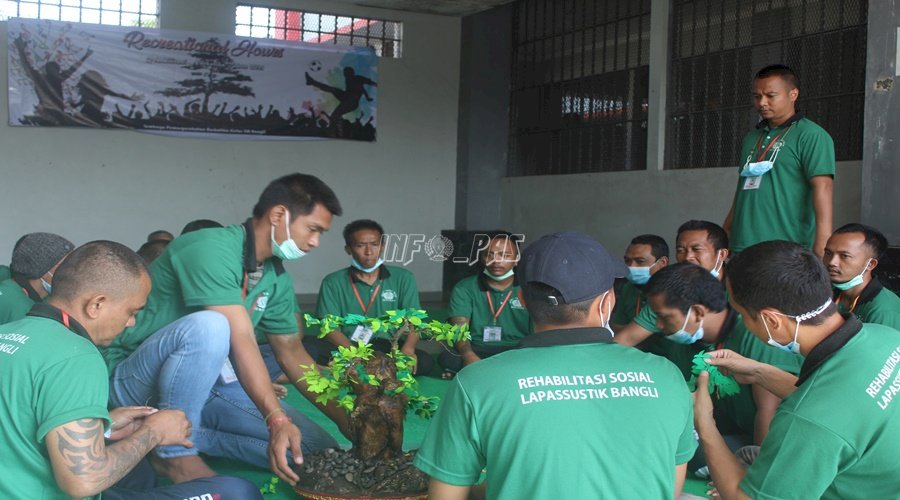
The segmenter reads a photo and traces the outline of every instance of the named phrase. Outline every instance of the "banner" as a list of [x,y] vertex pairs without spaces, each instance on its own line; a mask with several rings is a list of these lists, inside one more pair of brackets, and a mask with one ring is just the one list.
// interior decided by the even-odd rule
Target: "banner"
[[15,126],[64,126],[131,129],[161,133],[222,138],[253,138],[282,139],[320,137],[375,141],[376,130],[377,58],[372,49],[301,43],[213,34],[49,21],[16,18],[8,21],[8,48],[9,124]]

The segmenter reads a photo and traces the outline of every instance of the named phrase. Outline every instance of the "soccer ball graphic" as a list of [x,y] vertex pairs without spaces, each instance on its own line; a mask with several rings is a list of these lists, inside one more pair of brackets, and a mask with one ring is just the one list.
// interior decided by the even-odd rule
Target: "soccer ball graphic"
[[312,72],[317,72],[321,70],[322,69],[322,65],[321,61],[317,60],[313,60],[309,65],[309,70]]

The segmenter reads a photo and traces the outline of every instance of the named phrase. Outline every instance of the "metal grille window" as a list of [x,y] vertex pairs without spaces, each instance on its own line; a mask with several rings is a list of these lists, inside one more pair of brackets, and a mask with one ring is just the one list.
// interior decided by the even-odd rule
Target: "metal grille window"
[[0,20],[5,20],[16,17],[86,23],[154,28],[158,27],[159,9],[157,0],[1,0],[0,5]]
[[787,64],[798,74],[800,81],[798,109],[829,132],[834,140],[837,160],[861,160],[862,154],[867,8],[867,0],[676,0],[673,9],[668,149],[666,169],[717,167],[737,164],[741,139],[759,119],[752,107],[751,84],[756,71],[769,64]]
[[400,58],[402,53],[402,23],[394,21],[308,12],[296,10],[279,9],[238,4],[236,11],[236,26],[235,33],[239,36],[245,36],[348,46],[372,47],[378,56],[385,57]]
[[646,169],[650,0],[522,0],[514,6],[509,167],[509,176],[579,173]]

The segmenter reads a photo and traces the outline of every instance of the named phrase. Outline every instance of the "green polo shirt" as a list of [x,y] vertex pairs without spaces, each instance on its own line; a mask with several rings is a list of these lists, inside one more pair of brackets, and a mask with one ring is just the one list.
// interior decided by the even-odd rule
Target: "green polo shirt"
[[0,265],[0,281],[2,281],[10,278],[11,276],[11,272],[9,267],[5,265]]
[[[796,242],[809,248],[813,245],[815,233],[815,219],[809,182],[812,177],[824,175],[835,176],[835,157],[833,140],[825,130],[810,120],[798,114],[780,126],[771,130],[766,123],[746,135],[742,142],[738,171],[742,169],[748,157],[754,163],[768,145],[778,137],[776,144],[783,142],[783,146],[778,152],[772,169],[761,177],[758,189],[745,189],[746,177],[739,177],[736,189],[731,236],[731,249],[735,253],[759,242],[778,239]],[[776,150],[773,146],[762,160],[772,160]]]
[[[790,373],[799,374],[803,357],[766,345],[745,327],[740,314],[733,313],[733,323],[724,340],[715,348],[723,348],[732,350],[747,358],[771,365]],[[717,426],[722,434],[742,434],[754,436],[757,408],[752,392],[752,385],[741,384],[739,394],[718,398],[714,396],[715,413]]]
[[0,283],[0,324],[8,323],[23,318],[35,303],[42,300],[32,291],[28,293],[27,288],[23,287],[13,279],[6,279]]
[[[900,330],[900,297],[890,290],[884,287],[878,278],[874,277],[860,294],[855,307],[852,312],[863,322],[881,324],[895,329]],[[843,313],[851,312],[843,301],[838,301],[838,308]],[[837,292],[835,298],[840,296]]]
[[249,278],[257,269],[252,224],[248,223],[202,230],[182,235],[171,242],[161,256],[154,261],[150,267],[152,286],[145,308],[138,314],[135,326],[127,329],[108,347],[101,350],[111,371],[147,338],[161,328],[186,315],[211,306],[244,305],[257,332],[258,342],[265,342],[265,334],[293,334],[299,332],[295,314],[296,301],[291,278],[277,258],[269,258],[263,263],[262,274],[257,284],[251,287]]
[[900,376],[900,331],[881,325],[864,324],[850,315],[843,325],[809,352],[801,371],[797,389],[781,403],[772,421],[770,431],[763,443],[759,455],[739,485],[751,498],[787,498],[860,499],[897,498],[900,487],[900,474],[896,474],[900,445]]
[[[497,290],[489,286],[481,273],[464,279],[457,283],[452,290],[449,306],[448,317],[462,317],[467,319],[472,333],[471,343],[475,345],[514,346],[523,338],[533,332],[529,315],[521,299],[520,285],[514,284],[503,290]],[[500,341],[484,341],[484,326],[498,326],[502,329]],[[495,320],[494,316],[499,310],[499,314]]]
[[108,374],[102,358],[93,343],[72,330],[77,330],[86,335],[82,327],[70,318],[71,330],[54,319],[28,316],[17,321],[0,326],[0,441],[5,479],[0,482],[0,498],[9,499],[16,498],[65,499],[70,498],[57,486],[44,438],[55,427],[80,419],[102,419],[108,423]]
[[475,485],[484,467],[488,470],[487,498],[557,498],[562,491],[566,498],[664,498],[673,496],[675,466],[691,459],[697,446],[693,428],[692,401],[685,383],[674,366],[661,358],[613,343],[606,329],[583,328],[542,332],[524,338],[517,348],[463,368],[453,380],[415,458],[415,465],[430,476],[450,485]]
[[[642,289],[630,282],[626,282],[621,288],[616,295],[616,306],[610,322],[617,325],[626,325],[632,322],[640,312],[645,309],[650,309],[646,305],[647,300],[643,293]],[[655,316],[652,321],[655,325]]]
[[[355,277],[355,273],[351,273],[352,267],[345,268],[327,275],[322,281],[317,299],[316,316],[321,318],[328,314],[343,316],[350,314],[357,314],[369,317],[379,317],[389,310],[410,309],[420,309],[418,291],[414,276],[411,272],[401,267],[382,265],[379,269],[379,277],[371,286]],[[346,326],[341,329],[345,335],[350,336],[357,327]],[[354,286],[359,295],[359,299],[354,291]]]

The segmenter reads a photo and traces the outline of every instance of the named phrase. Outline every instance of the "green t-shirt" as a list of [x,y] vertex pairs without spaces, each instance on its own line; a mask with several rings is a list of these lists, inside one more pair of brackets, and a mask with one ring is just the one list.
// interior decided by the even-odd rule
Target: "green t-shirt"
[[0,283],[0,324],[8,323],[23,318],[35,303],[33,299],[28,296],[26,291],[16,282],[12,279],[6,279]]
[[[855,307],[852,312],[863,322],[881,324],[895,329],[900,330],[900,298],[893,292],[883,286],[878,278],[873,278],[859,296]],[[836,300],[839,310],[843,313],[848,313],[847,304],[842,301]],[[835,299],[839,297],[837,293]]]
[[150,267],[152,286],[145,309],[138,314],[135,326],[127,329],[108,347],[101,350],[111,371],[148,337],[161,328],[186,315],[203,309],[209,306],[244,305],[257,332],[258,341],[264,342],[264,334],[293,334],[299,332],[295,314],[296,300],[291,279],[277,258],[267,259],[263,264],[261,278],[252,286],[250,278],[257,270],[252,228],[248,224],[202,230],[183,235],[172,242]]
[[900,475],[897,470],[900,441],[900,375],[900,332],[882,325],[864,324],[851,316],[840,328],[807,355],[796,391],[782,401],[772,421],[770,431],[762,444],[760,453],[739,485],[752,498],[787,498],[860,499],[897,498],[900,487]]
[[[523,338],[532,332],[530,317],[522,302],[520,287],[515,284],[501,291],[490,288],[480,274],[463,279],[455,285],[452,291],[449,306],[449,317],[462,317],[468,319],[471,335],[471,343],[475,345],[514,346]],[[499,341],[486,340],[484,326],[497,326],[501,328]],[[495,320],[494,315],[498,310],[499,314]],[[488,302],[488,293],[492,299]]]
[[808,247],[813,245],[815,233],[815,218],[809,181],[812,177],[824,175],[835,176],[835,156],[833,140],[825,130],[810,120],[799,116],[772,130],[766,125],[750,132],[743,139],[741,148],[739,173],[747,160],[754,163],[773,140],[784,145],[780,148],[772,146],[761,160],[774,161],[774,167],[759,178],[748,178],[760,181],[756,183],[739,176],[736,189],[731,237],[731,248],[734,253],[763,241],[780,239],[795,242]]
[[[764,343],[745,327],[740,314],[735,314],[735,325],[721,347],[738,353],[745,357],[774,366],[790,373],[799,374],[803,357],[774,348]],[[752,386],[741,384],[739,394],[718,398],[714,397],[717,427],[724,434],[742,434],[754,436],[755,430],[755,419],[757,408],[752,392]]]
[[11,278],[11,272],[9,267],[5,265],[0,265],[0,281],[2,281]]
[[576,329],[543,332],[526,337],[517,348],[465,367],[453,380],[415,458],[415,465],[427,474],[451,485],[474,485],[487,467],[487,498],[556,498],[563,492],[566,498],[664,498],[673,496],[675,465],[689,461],[696,448],[691,397],[676,368],[661,358],[610,342],[612,337],[602,329]]
[[[322,281],[317,299],[316,316],[321,318],[328,314],[343,316],[350,314],[357,314],[369,317],[379,317],[389,310],[410,309],[420,309],[419,295],[414,276],[411,272],[401,267],[382,265],[379,270],[379,277],[371,286],[353,276],[351,285],[351,267],[345,268],[327,275]],[[349,338],[356,326],[346,326],[341,329]],[[358,299],[353,287],[360,294]]]
[[[626,325],[632,322],[639,313],[645,309],[650,309],[646,305],[647,300],[641,289],[637,286],[630,282],[626,282],[616,295],[616,306],[611,318],[610,323],[618,325]],[[655,316],[653,321],[655,325]]]
[[13,498],[68,499],[56,483],[45,442],[45,435],[56,427],[80,419],[103,419],[108,423],[108,374],[102,358],[94,345],[53,319],[29,317],[0,326],[0,433],[0,447],[5,478],[0,481],[0,498],[9,499]]

